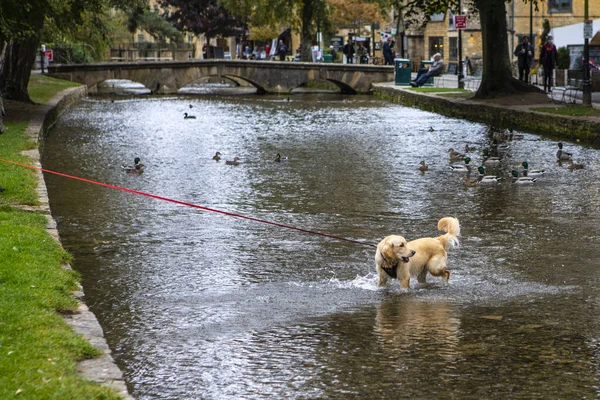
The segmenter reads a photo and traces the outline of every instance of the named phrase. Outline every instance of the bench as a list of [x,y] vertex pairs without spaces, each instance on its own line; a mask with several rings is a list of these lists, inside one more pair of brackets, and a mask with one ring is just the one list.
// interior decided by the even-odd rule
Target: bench
[[552,101],[558,104],[564,103],[565,104],[577,104],[578,97],[578,93],[582,91],[583,83],[582,79],[570,79],[568,86],[558,87],[554,87],[550,94]]

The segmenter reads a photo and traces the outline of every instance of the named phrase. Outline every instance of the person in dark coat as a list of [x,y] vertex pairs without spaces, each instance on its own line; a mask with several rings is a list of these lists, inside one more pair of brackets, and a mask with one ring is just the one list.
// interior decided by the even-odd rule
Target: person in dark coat
[[540,64],[542,64],[544,72],[544,92],[552,91],[551,90],[553,82],[552,81],[553,71],[556,65],[558,56],[556,46],[554,45],[552,36],[548,36],[546,43],[542,47],[540,55]]
[[348,64],[352,64],[353,62],[355,52],[354,45],[350,40],[343,48],[343,52],[345,56],[346,54],[347,62]]
[[383,54],[386,66],[387,65],[393,65],[393,61],[394,57],[393,50],[394,42],[392,37],[391,36],[387,38],[387,39],[383,46]]
[[286,56],[288,51],[288,49],[283,40],[279,40],[279,43],[277,48],[277,52],[279,56],[280,61],[285,61]]
[[528,36],[524,36],[521,43],[517,46],[514,52],[514,55],[517,56],[518,60],[519,80],[527,83],[529,80],[530,67],[532,63],[533,55],[533,46],[528,42]]

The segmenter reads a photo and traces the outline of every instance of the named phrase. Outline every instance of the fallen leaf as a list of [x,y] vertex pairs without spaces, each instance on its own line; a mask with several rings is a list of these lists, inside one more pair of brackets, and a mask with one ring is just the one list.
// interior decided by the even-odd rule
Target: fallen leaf
[[479,318],[493,320],[499,321],[503,319],[503,316],[488,315],[486,316],[482,316]]
[[16,391],[15,395],[17,395],[21,393],[22,391],[22,389],[20,388]]

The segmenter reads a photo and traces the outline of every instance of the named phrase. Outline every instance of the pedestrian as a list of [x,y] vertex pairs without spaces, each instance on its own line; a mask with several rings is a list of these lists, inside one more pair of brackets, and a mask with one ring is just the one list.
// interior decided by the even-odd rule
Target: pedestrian
[[270,54],[271,48],[269,44],[266,44],[265,47],[265,56],[267,60],[270,60]]
[[385,65],[393,65],[393,61],[394,57],[393,50],[394,42],[392,37],[391,36],[387,38],[387,39],[383,46],[383,54],[385,62]]
[[359,62],[359,64],[368,64],[368,54],[367,50],[364,46],[363,42],[359,42],[356,50],[356,54],[358,58]]
[[277,51],[278,52],[280,61],[285,61],[286,56],[288,51],[288,49],[283,40],[279,40]]
[[330,47],[330,53],[332,57],[332,62],[335,62],[337,55],[335,48],[332,44]]
[[414,87],[419,87],[426,83],[431,77],[437,76],[442,74],[445,68],[445,64],[440,53],[436,53],[433,57],[433,62],[428,69],[423,68],[419,71],[417,76],[415,80],[410,82],[410,85]]
[[556,47],[553,42],[553,37],[548,35],[546,43],[542,47],[540,55],[540,63],[543,67],[544,91],[545,93],[550,92],[553,84],[552,78],[554,69],[556,65],[558,56]]
[[530,68],[532,63],[533,53],[533,47],[528,40],[528,36],[523,36],[522,42],[517,46],[514,52],[514,55],[517,56],[518,60],[519,80],[528,83],[529,79]]
[[350,39],[347,44],[343,47],[343,54],[346,55],[347,63],[349,64],[353,64],[354,56],[355,52],[354,45]]

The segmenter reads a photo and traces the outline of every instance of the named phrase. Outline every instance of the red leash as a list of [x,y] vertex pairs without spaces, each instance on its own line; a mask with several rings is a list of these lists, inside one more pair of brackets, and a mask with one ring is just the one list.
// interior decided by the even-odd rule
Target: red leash
[[293,230],[310,234],[317,235],[343,241],[374,247],[377,246],[373,244],[336,236],[325,233],[309,230],[279,223],[256,218],[199,205],[152,194],[109,184],[88,179],[29,165],[3,159],[0,159],[0,161],[7,163],[64,177],[92,184],[122,191],[152,198],[177,204],[234,217]]

